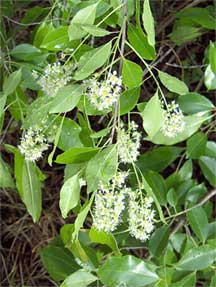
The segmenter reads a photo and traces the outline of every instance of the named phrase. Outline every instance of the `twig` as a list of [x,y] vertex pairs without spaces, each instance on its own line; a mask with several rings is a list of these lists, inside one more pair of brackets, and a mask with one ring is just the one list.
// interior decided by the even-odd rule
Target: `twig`
[[[12,19],[5,15],[2,16],[7,19],[9,21],[20,26],[25,26],[25,27],[37,25],[41,24],[45,22],[49,22],[62,20],[64,19],[62,18],[57,18],[49,19],[44,21],[43,19],[43,21],[28,23],[29,24],[22,23]],[[65,21],[69,23],[71,21],[63,20]]]
[[185,66],[181,66],[174,63],[175,64],[168,63],[167,61],[166,65],[177,68],[192,69],[198,68],[202,68],[208,66],[205,64],[201,65],[197,65]]
[[[122,73],[122,71],[123,59],[124,51],[126,35],[126,31],[127,15],[127,0],[123,0],[123,5],[124,3],[123,10],[123,22],[122,35],[120,51],[120,56],[119,71],[119,77]],[[114,116],[113,127],[111,133],[111,142],[113,142],[115,132],[116,124],[117,124],[118,110],[119,105],[118,101],[117,101],[114,106]]]

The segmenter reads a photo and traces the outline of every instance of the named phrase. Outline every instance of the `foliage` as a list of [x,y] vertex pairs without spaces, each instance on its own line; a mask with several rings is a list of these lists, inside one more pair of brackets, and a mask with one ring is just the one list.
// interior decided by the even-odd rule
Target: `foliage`
[[[40,250],[41,259],[51,278],[64,287],[103,286],[171,286],[195,286],[198,281],[204,282],[204,286],[213,286],[215,281],[215,261],[216,255],[215,232],[216,227],[213,218],[213,203],[211,199],[216,193],[216,146],[213,139],[215,107],[207,93],[216,89],[216,42],[209,41],[202,56],[204,69],[197,67],[203,78],[205,89],[203,93],[194,88],[194,81],[166,71],[158,65],[159,45],[157,38],[156,4],[151,1],[121,1],[93,0],[89,1],[66,1],[65,5],[57,0],[51,8],[41,7],[28,9],[22,21],[23,25],[40,18],[29,43],[22,43],[9,47],[6,40],[12,36],[6,33],[5,24],[1,21],[1,32],[3,40],[1,56],[1,69],[5,71],[0,98],[0,128],[7,126],[8,117],[15,121],[14,130],[18,135],[16,144],[4,141],[3,154],[0,158],[0,187],[16,189],[27,210],[35,224],[39,223],[42,210],[42,188],[46,188],[46,173],[40,163],[45,160],[51,170],[53,165],[64,167],[64,181],[59,188],[59,207],[63,219],[68,218],[68,222],[61,226],[60,235]],[[204,7],[187,7],[175,14],[175,22],[168,37],[173,44],[181,47],[215,29],[215,6]],[[13,167],[9,166],[5,155],[11,153],[14,158]],[[145,252],[138,258],[135,249],[141,249]],[[55,20],[55,15],[61,15],[60,19]],[[10,15],[9,9],[3,13]],[[146,97],[144,89],[149,90]]]

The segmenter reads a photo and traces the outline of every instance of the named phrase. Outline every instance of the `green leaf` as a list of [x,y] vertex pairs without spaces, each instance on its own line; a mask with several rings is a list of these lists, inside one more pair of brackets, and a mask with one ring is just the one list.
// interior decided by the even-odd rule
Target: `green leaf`
[[25,204],[29,214],[31,215],[34,222],[35,223],[39,220],[41,212],[42,207],[41,186],[41,185],[36,168],[36,165],[32,162],[23,160],[22,181],[22,190],[23,194],[22,199]]
[[95,4],[88,6],[78,11],[74,17],[73,18],[69,26],[68,31],[69,39],[72,40],[80,39],[86,35],[87,33],[80,27],[83,25],[90,25],[94,24],[95,19],[96,15],[96,11],[98,3],[95,3]]
[[195,287],[196,281],[196,272],[194,272],[190,274],[184,277],[184,278],[177,282],[173,283],[170,285],[168,286],[173,287],[181,287],[185,286],[186,287],[186,286],[191,287]]
[[163,111],[161,107],[161,103],[158,96],[158,92],[156,92],[156,94],[150,99],[146,105],[143,113],[141,114],[143,118],[143,126],[146,132],[149,136],[151,138],[158,132],[161,127],[163,123]]
[[166,198],[167,189],[166,186],[165,182],[162,176],[158,173],[154,171],[148,171],[144,173],[145,178],[149,185],[152,189],[153,192],[157,198],[160,204],[165,206],[167,201]]
[[214,107],[213,103],[207,98],[197,93],[189,93],[178,97],[178,103],[180,107],[183,112],[188,114],[192,114],[200,112],[209,111],[213,109]]
[[93,25],[82,25],[81,28],[88,33],[96,37],[100,37],[105,36],[110,34],[112,33],[106,30]]
[[178,269],[182,270],[191,271],[198,270],[202,270],[208,267],[215,261],[216,256],[216,250],[211,247],[208,245],[204,245],[199,247],[195,247],[191,249],[185,254],[182,257],[175,267]]
[[189,93],[189,91],[187,85],[183,82],[177,78],[166,73],[161,71],[159,71],[159,76],[160,80],[165,87],[170,91],[176,93],[180,95],[185,95],[183,94]]
[[192,159],[197,159],[203,155],[204,154],[207,141],[207,135],[201,132],[199,132],[195,134],[187,140],[187,155]]
[[65,49],[69,43],[68,32],[68,28],[66,27],[59,27],[55,29],[48,32],[40,45],[41,48],[44,48],[51,51],[57,51]]
[[142,172],[146,171],[151,170],[158,172],[162,171],[164,169],[172,163],[179,155],[182,151],[183,149],[179,147],[170,147],[166,146],[168,147],[158,147],[153,149],[153,150],[146,152],[140,156],[137,162],[138,167],[140,168]]
[[6,96],[14,92],[17,87],[19,84],[21,80],[22,74],[21,69],[18,70],[9,75],[9,77],[4,80],[3,87],[3,92],[5,96],[6,94]]
[[65,152],[57,156],[56,161],[58,163],[64,164],[73,163],[79,163],[87,161],[93,157],[98,151],[99,150],[98,148],[88,147],[82,147],[78,148],[74,147],[72,148],[71,148]]
[[198,207],[192,210],[187,213],[187,219],[193,231],[199,239],[204,243],[208,235],[208,219],[204,209],[202,207]]
[[[81,127],[74,121],[68,118],[64,118],[64,119],[59,140],[57,145],[61,150],[65,151],[71,148],[72,147],[82,147],[83,145],[79,137],[79,135],[81,131]],[[57,124],[61,122],[61,117],[58,117],[58,118],[56,122]]]
[[15,186],[14,182],[11,175],[10,169],[8,164],[4,162],[2,158],[0,156],[0,187],[3,188],[14,188]]
[[34,36],[33,43],[34,46],[38,48],[39,48],[41,44],[46,36],[48,34],[53,30],[54,30],[52,22],[50,23],[43,22],[39,27],[37,30],[37,31]]
[[61,113],[70,111],[76,106],[79,101],[81,96],[83,93],[84,88],[82,85],[72,84],[59,89],[52,102],[49,113]]
[[120,110],[120,115],[123,115],[131,111],[136,105],[139,98],[140,92],[140,88],[134,88],[124,91],[120,96],[119,102]]
[[98,278],[90,273],[89,271],[84,269],[81,269],[68,276],[60,286],[61,287],[85,287],[91,283],[97,280]]
[[155,49],[150,45],[149,44],[146,36],[143,32],[141,28],[142,27],[136,27],[131,24],[129,24],[128,27],[128,38],[130,43],[137,52],[145,59],[149,60],[153,60],[155,57]]
[[215,174],[216,168],[216,160],[215,158],[211,158],[206,156],[202,156],[199,160],[199,164],[203,173],[205,177],[211,185],[215,187],[216,185],[216,178]]
[[211,69],[214,73],[215,75],[216,73],[216,45],[214,43],[210,41],[209,50],[209,61]]
[[100,279],[102,283],[111,287],[122,285],[126,287],[136,286],[137,287],[149,286],[150,284],[158,281],[158,277],[155,271],[155,267],[153,264],[147,263],[143,260],[142,260],[130,255],[120,257],[116,257],[114,256],[109,258],[102,267],[99,268],[98,274]]
[[111,42],[108,42],[108,43],[92,50],[87,52],[82,55],[78,63],[78,68],[76,72],[75,71],[74,79],[77,80],[82,80],[86,78],[90,75],[97,69],[104,65],[105,63],[108,59],[110,55],[111,49]]
[[60,191],[60,200],[59,204],[61,212],[63,218],[66,218],[69,211],[75,207],[76,207],[79,201],[80,195],[80,189],[79,178],[79,174],[77,174],[66,180],[62,187]]
[[155,32],[154,23],[154,19],[152,15],[150,5],[149,0],[145,0],[144,3],[142,18],[145,30],[147,34],[148,42],[153,48],[155,45]]
[[216,143],[212,141],[208,141],[206,147],[205,152],[205,156],[211,157],[216,159]]
[[191,41],[202,35],[201,29],[197,27],[186,25],[176,25],[178,26],[174,26],[174,28],[171,34],[170,35],[170,39],[176,44],[180,46],[181,45]]
[[128,89],[140,86],[142,82],[143,72],[142,68],[137,64],[131,61],[124,59],[123,62],[123,68],[122,72],[123,82]]
[[149,249],[152,255],[156,257],[157,257],[161,256],[168,243],[169,239],[170,231],[170,227],[166,225],[163,226],[157,229],[156,230],[152,235],[149,242]]
[[6,105],[7,95],[2,93],[0,95],[0,115],[1,117],[4,111],[5,103]]
[[168,137],[163,134],[162,131],[160,131],[152,138],[148,140],[150,140],[154,143],[156,144],[171,145],[181,142],[185,140],[195,133],[197,131],[204,121],[206,121],[208,117],[208,115],[203,113],[198,113],[193,115],[184,117],[185,125],[184,130],[175,137],[173,138]]
[[101,231],[97,230],[97,229],[93,227],[90,229],[89,236],[91,240],[92,241],[96,243],[104,244],[108,246],[114,251],[115,255],[121,255],[121,253],[119,249],[116,241],[112,233],[108,233]]
[[30,44],[20,44],[11,50],[10,54],[15,58],[19,60],[26,61],[34,62],[35,60],[40,59],[44,59],[42,58],[47,56],[45,55],[43,55],[39,49],[34,46]]
[[86,170],[86,178],[88,189],[88,193],[92,192],[92,191],[97,189],[99,181],[106,183],[115,175],[117,170],[118,158],[117,149],[116,145],[113,145],[109,147],[104,149],[96,154],[88,163]]
[[51,277],[52,278],[57,281],[63,280],[70,274],[78,269],[78,265],[75,262],[73,256],[70,251],[63,247],[58,246],[48,245],[48,246],[40,250],[40,254],[42,261],[48,272]]
[[216,89],[216,75],[212,70],[210,65],[208,65],[205,71],[204,76],[204,80],[205,86],[206,86],[208,90],[212,90]]

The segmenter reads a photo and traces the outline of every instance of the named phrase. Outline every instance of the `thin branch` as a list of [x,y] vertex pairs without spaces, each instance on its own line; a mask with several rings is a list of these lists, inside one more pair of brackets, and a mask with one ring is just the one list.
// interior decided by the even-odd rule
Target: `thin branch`
[[[123,5],[124,3],[123,10],[123,21],[122,34],[121,43],[120,52],[120,56],[119,71],[119,77],[122,73],[123,59],[125,44],[126,37],[126,33],[127,15],[127,0],[123,0]],[[118,112],[119,105],[118,101],[117,101],[114,106],[114,118],[113,127],[111,133],[111,142],[113,142],[115,132],[116,124],[117,124]]]
[[175,64],[168,63],[167,61],[166,65],[169,66],[176,68],[192,69],[199,68],[207,67],[207,65],[205,64],[201,65],[197,65],[185,66],[181,66],[174,63]]
[[[50,22],[62,20],[64,19],[62,18],[56,18],[45,20],[39,22],[35,22],[29,23],[27,24],[16,21],[12,19],[5,15],[2,16],[7,19],[9,21],[20,26],[25,26],[25,27],[37,25],[41,24],[45,22]],[[71,21],[63,20],[65,21],[69,23]]]

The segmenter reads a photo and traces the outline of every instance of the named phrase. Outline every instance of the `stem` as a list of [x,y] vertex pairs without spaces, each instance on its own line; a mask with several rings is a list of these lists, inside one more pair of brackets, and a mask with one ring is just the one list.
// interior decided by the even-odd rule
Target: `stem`
[[[123,0],[123,20],[122,35],[120,51],[120,56],[119,71],[119,77],[122,73],[122,70],[124,50],[125,46],[126,35],[126,31],[127,15],[127,0]],[[114,122],[113,127],[111,133],[111,142],[113,142],[115,130],[117,124],[117,120],[118,116],[119,104],[117,100],[114,106]]]

